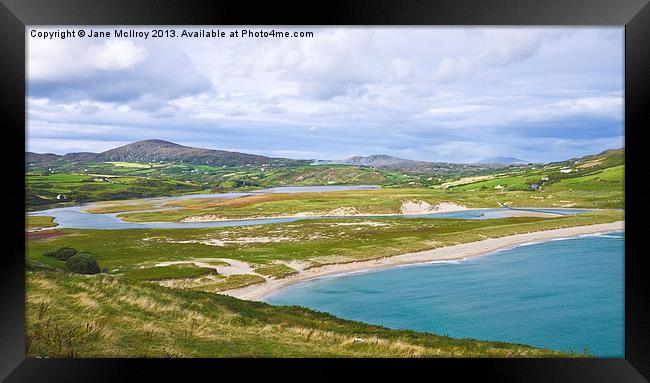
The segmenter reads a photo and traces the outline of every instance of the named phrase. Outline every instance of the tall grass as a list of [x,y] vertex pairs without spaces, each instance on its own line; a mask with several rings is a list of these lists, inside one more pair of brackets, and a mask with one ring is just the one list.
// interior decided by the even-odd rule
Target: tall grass
[[560,357],[572,355],[522,345],[452,338],[411,331],[397,330],[337,318],[332,315],[298,307],[274,306],[259,302],[246,301],[213,293],[170,289],[125,278],[110,276],[80,276],[58,271],[35,271],[27,273],[27,333],[26,354],[31,357]]

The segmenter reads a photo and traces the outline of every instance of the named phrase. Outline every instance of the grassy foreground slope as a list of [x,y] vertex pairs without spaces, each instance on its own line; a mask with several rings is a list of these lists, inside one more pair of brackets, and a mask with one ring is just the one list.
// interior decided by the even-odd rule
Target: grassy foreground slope
[[534,348],[523,345],[452,338],[410,331],[396,330],[337,318],[328,314],[298,307],[276,307],[264,303],[247,301],[212,293],[170,289],[110,275],[82,276],[56,271],[28,271],[27,276],[27,333],[26,352],[29,357],[321,357],[559,357],[571,356],[564,353]]

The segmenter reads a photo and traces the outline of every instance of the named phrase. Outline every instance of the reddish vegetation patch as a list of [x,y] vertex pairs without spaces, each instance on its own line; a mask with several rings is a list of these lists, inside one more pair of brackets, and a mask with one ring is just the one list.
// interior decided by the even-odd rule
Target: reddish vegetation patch
[[31,232],[27,232],[26,234],[26,238],[28,241],[33,240],[40,240],[57,237],[64,235],[65,233],[59,230],[43,230],[45,231]]
[[304,198],[306,195],[314,193],[299,193],[304,195],[279,193],[277,194],[271,194],[248,196],[241,197],[230,199],[218,199],[201,202],[187,206],[187,208],[197,209],[204,208],[208,208],[220,206],[238,207],[266,202],[286,200],[292,199],[292,200]]

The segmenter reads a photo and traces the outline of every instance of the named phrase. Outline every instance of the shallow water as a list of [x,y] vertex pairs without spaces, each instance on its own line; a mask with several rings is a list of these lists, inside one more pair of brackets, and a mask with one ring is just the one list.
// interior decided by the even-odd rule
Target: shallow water
[[[83,212],[82,210],[94,204],[82,205],[44,210],[30,213],[30,215],[41,216],[53,216],[58,228],[101,229],[130,229],[139,228],[143,229],[162,228],[199,228],[222,227],[284,223],[307,219],[343,218],[347,216],[339,216],[331,217],[326,216],[270,218],[239,220],[232,220],[209,222],[125,222],[117,217],[118,213],[94,214]],[[198,194],[168,197],[159,197],[144,199],[142,201],[152,201],[160,204],[172,200],[202,198],[235,198],[254,194],[326,192],[352,190],[374,190],[380,187],[371,185],[357,185],[353,186],[319,186],[297,187],[278,187],[253,192],[241,193],[228,193]],[[496,209],[475,209],[453,212],[417,215],[363,216],[348,216],[356,218],[448,218],[485,219],[506,217],[511,210],[506,208]],[[543,212],[547,210],[551,213],[564,215],[581,213],[590,209],[534,209],[538,212]],[[154,211],[178,209],[182,207],[171,207],[173,208],[158,209]],[[153,210],[142,210],[138,212],[152,211]],[[520,208],[516,210],[527,210]]]
[[[426,214],[421,215],[355,216],[326,216],[267,218],[239,220],[230,220],[210,222],[126,222],[117,217],[118,213],[93,214],[80,211],[88,206],[74,206],[40,211],[30,214],[41,216],[53,216],[58,228],[101,229],[130,229],[139,228],[144,229],[167,228],[199,228],[222,227],[285,223],[309,219],[330,219],[353,218],[363,219],[372,218],[452,218],[475,219],[486,219],[507,217],[510,210],[505,208],[499,209],[473,209],[455,212]],[[562,215],[576,214],[581,211],[565,211]]]
[[467,260],[395,268],[387,270],[321,278],[286,287],[264,298],[266,302],[278,305],[299,305],[331,313],[340,317],[402,329],[410,329],[458,337],[521,343],[558,350],[582,352],[586,347],[590,354],[603,357],[623,357],[624,351],[624,232],[617,232],[526,245]]

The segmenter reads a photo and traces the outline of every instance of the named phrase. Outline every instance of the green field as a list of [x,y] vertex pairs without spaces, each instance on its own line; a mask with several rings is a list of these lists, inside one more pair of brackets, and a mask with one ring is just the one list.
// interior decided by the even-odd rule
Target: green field
[[337,318],[331,315],[297,307],[276,307],[264,303],[245,301],[213,293],[170,289],[129,279],[106,275],[85,277],[56,271],[28,271],[27,276],[27,304],[26,353],[28,357],[315,357],[564,357],[573,355],[521,345],[453,338],[409,331],[395,330]]
[[[349,195],[340,203],[321,201],[310,201],[300,208],[333,209],[347,204],[363,211],[382,213],[396,212],[399,208],[394,199],[405,198],[419,198],[432,201],[447,200],[465,203],[469,206],[492,207],[504,202],[515,206],[548,206],[559,207],[569,205],[584,207],[621,208],[624,204],[623,190],[624,150],[610,150],[597,155],[543,165],[531,165],[498,169],[471,170],[460,167],[453,171],[439,174],[407,174],[396,170],[344,165],[257,166],[225,167],[176,163],[129,163],[125,162],[85,163],[59,163],[45,167],[30,167],[26,172],[28,209],[32,210],[78,203],[119,200],[209,192],[242,191],[281,186],[344,185],[373,184],[394,191],[366,198]],[[188,205],[188,211],[164,214],[155,218],[162,220],[175,220],[196,214],[222,214],[226,217],[243,216],[239,212],[200,208],[189,211],[192,207]],[[267,214],[282,214],[284,207],[267,204],[252,208],[249,214],[259,210]],[[462,181],[489,176],[488,180],[473,182]],[[148,216],[131,216],[132,220],[148,220]],[[374,197],[389,200],[377,202]],[[132,207],[120,211],[128,211],[136,208]]]
[[[164,206],[181,206],[181,209],[156,212],[128,213],[128,209],[138,209],[133,206],[113,206],[103,212],[127,212],[118,216],[126,221],[141,222],[180,221],[189,217],[209,216],[213,218],[242,218],[283,216],[301,213],[310,213],[322,215],[336,214],[337,209],[344,209],[353,214],[400,214],[403,202],[425,202],[432,205],[444,202],[451,202],[471,208],[495,208],[505,205],[516,207],[572,207],[595,208],[622,208],[624,204],[623,183],[594,180],[586,180],[567,180],[553,184],[541,191],[521,191],[499,192],[493,190],[429,189],[411,189],[407,188],[321,193],[273,194],[268,195],[243,197],[229,200],[225,199],[172,201]],[[606,185],[595,185],[596,190],[580,190],[589,187],[589,183],[602,183]],[[142,209],[148,208],[143,204]]]
[[26,216],[26,230],[33,230],[37,229],[53,227],[57,226],[57,224],[53,222],[54,217],[46,216]]
[[26,180],[27,185],[26,196],[29,210],[41,209],[67,205],[75,203],[81,203],[108,200],[136,198],[151,197],[163,195],[175,195],[194,192],[199,192],[205,190],[205,186],[190,182],[183,182],[167,178],[151,177],[72,174],[56,174],[40,175],[27,173]]
[[[30,209],[44,208],[74,203],[117,200],[209,192],[242,191],[282,186],[357,185],[381,185],[389,187],[431,187],[444,181],[464,175],[476,174],[477,170],[460,169],[455,172],[434,175],[428,174],[407,174],[395,170],[343,165],[311,165],[255,167],[228,167],[174,163],[150,163],[104,162],[79,164],[69,163],[58,163],[43,167],[33,166],[27,169],[26,174],[28,205]],[[494,170],[483,170],[490,173]]]
[[[487,170],[479,174],[460,171],[442,176],[411,174],[367,167],[334,165],[234,168],[172,163],[135,163],[59,164],[52,168],[31,168],[27,170],[28,210],[87,202],[98,202],[85,208],[88,213],[117,213],[126,221],[179,221],[196,216],[210,219],[305,215],[400,214],[406,206],[452,202],[469,208],[510,207],[583,207],[600,209],[572,216],[502,218],[481,220],[380,217],[313,219],[277,224],[214,228],[100,230],[55,228],[27,233],[27,355],[37,357],[157,356],[202,357],[234,356],[443,357],[528,357],[561,356],[565,354],[512,344],[451,338],[408,331],[398,331],[351,321],[297,307],[279,307],[227,297],[220,292],[295,275],[299,269],[380,258],[516,234],[624,220],[624,151],[614,150],[592,156],[555,163]],[[281,186],[329,185],[366,184],[382,185],[382,189],[334,192],[255,195],[229,199],[189,199],[152,202],[139,198]],[[87,277],[68,273],[66,263],[43,253],[69,246],[93,257],[105,272]],[[52,217],[27,217],[26,230],[53,227]],[[176,210],[141,212],[137,211],[172,207]]]
[[190,217],[206,217],[210,219],[229,219],[294,215],[301,213],[323,215],[338,215],[343,210],[347,214],[400,214],[403,202],[423,202],[433,205],[443,202],[451,202],[471,208],[484,208],[505,206],[520,207],[572,207],[610,209],[615,208],[624,208],[624,168],[622,151],[610,151],[601,156],[542,166],[530,166],[511,169],[507,172],[482,176],[462,177],[434,187],[387,187],[377,190],[366,190],[317,193],[272,194],[248,196],[234,199],[202,198],[168,201],[162,204],[162,208],[179,207],[175,210],[144,212],[136,211],[155,209],[151,202],[134,200],[126,202],[115,201],[90,208],[88,212],[101,213],[123,213],[118,216],[126,221],[139,222],[181,221]]
[[215,273],[215,270],[211,268],[196,267],[192,265],[184,264],[178,264],[180,265],[175,265],[152,267],[140,269],[129,270],[125,275],[138,280],[147,280],[152,281],[179,278],[194,278]]
[[[623,219],[623,211],[608,210],[554,218],[516,217],[484,220],[440,219],[402,219],[398,218],[362,219],[339,219],[307,220],[281,224],[201,229],[155,229],[105,230],[61,229],[56,232],[63,235],[41,240],[28,241],[27,256],[30,263],[65,269],[63,262],[44,256],[43,252],[69,246],[92,255],[102,268],[108,268],[111,273],[128,273],[134,270],[141,274],[140,267],[152,267],[159,262],[180,261],[190,261],[194,259],[230,259],[248,262],[254,266],[269,265],[274,261],[300,261],[315,265],[377,258],[417,251],[421,251],[443,246],[526,232],[617,221]],[[274,275],[278,270],[271,269],[263,275]],[[265,239],[267,242],[256,242],[255,239]]]

